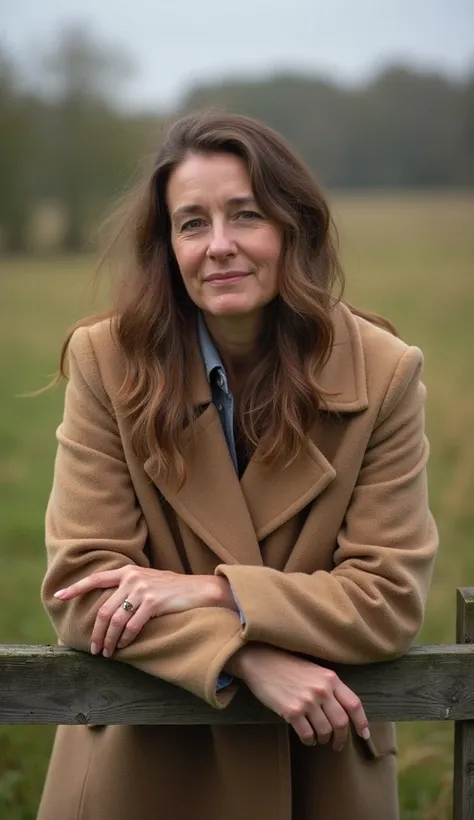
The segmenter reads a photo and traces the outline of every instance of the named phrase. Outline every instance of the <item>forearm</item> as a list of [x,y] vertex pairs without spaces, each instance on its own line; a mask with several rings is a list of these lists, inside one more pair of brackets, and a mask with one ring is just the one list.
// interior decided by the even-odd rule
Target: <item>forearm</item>
[[[149,619],[131,645],[114,652],[113,659],[126,662],[148,673],[182,687],[207,701],[219,709],[231,700],[236,687],[230,687],[216,695],[217,679],[227,661],[244,643],[238,614],[225,608],[217,608],[210,602],[205,606]],[[110,589],[96,589],[69,600],[59,600],[53,595],[59,588],[90,573],[115,568],[125,563],[122,556],[105,551],[85,552],[71,545],[68,549],[68,560],[55,561],[50,539],[50,564],[42,589],[43,603],[50,617],[59,640],[64,644],[78,650],[89,652],[92,634],[99,609],[112,593]],[[211,597],[211,592],[219,587],[212,576],[202,576]]]
[[408,649],[421,624],[428,581],[424,587],[413,583],[409,577],[400,573],[398,585],[395,578],[372,578],[368,572],[317,572],[312,575],[300,573],[284,573],[265,567],[222,566],[219,571],[228,573],[236,598],[244,614],[243,637],[246,643],[258,642],[336,663],[365,663],[397,657]]
[[[232,670],[228,664],[224,670],[240,678],[241,663],[253,646],[268,646],[337,663],[364,663],[397,657],[406,651],[420,626],[423,614],[423,597],[415,587],[409,592],[410,584],[400,582],[399,589],[394,581],[382,578],[375,579],[367,573],[360,573],[359,585],[352,574],[320,572],[309,575],[301,573],[283,573],[266,567],[222,566],[217,569],[225,583],[218,588],[215,605],[239,612],[245,646],[233,660]],[[227,575],[232,579],[232,587]]]
[[[145,672],[179,686],[202,698],[216,708],[221,708],[228,704],[235,693],[235,687],[229,687],[217,693],[217,680],[227,661],[244,645],[239,617],[234,613],[224,608],[204,607],[151,619],[140,632],[135,641],[128,646],[115,652],[112,659],[128,663]],[[84,651],[89,651],[92,630],[99,606],[104,598],[103,594],[95,592],[71,601],[63,602],[48,597],[44,602],[58,637],[63,644]]]

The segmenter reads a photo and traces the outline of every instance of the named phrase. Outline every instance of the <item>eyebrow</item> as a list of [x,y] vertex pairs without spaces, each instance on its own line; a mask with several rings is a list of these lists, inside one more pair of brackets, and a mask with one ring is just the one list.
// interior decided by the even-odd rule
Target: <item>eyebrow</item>
[[[203,208],[200,204],[193,204],[189,203],[176,209],[172,216],[172,220],[176,223],[181,218],[185,216],[194,215],[202,212]],[[238,196],[229,198],[226,202],[226,205],[237,206],[250,206],[248,205],[256,206],[256,201],[254,197],[245,195],[247,196]]]

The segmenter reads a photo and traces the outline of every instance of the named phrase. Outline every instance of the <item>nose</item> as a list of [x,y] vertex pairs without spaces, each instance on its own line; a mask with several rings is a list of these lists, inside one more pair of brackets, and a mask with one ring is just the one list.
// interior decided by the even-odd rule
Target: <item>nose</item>
[[226,228],[226,226],[214,225],[212,230],[207,251],[207,255],[209,258],[220,259],[225,259],[236,255],[237,250],[235,242]]

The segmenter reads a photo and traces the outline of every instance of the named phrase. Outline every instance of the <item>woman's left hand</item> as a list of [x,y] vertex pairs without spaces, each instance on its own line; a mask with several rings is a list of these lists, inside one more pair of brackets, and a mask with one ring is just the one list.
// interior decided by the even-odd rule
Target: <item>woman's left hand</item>
[[228,582],[221,577],[202,575],[188,575],[128,565],[119,569],[94,573],[64,589],[54,593],[58,600],[67,601],[96,589],[117,588],[103,604],[98,611],[91,639],[91,654],[97,654],[102,651],[105,657],[110,657],[117,648],[123,648],[133,642],[142,628],[151,618],[201,607],[213,607],[220,606],[237,610]]

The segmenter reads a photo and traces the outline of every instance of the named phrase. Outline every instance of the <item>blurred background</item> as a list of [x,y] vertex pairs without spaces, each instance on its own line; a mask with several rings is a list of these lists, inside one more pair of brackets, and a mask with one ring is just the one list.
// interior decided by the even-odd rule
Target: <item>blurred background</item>
[[[442,546],[434,578],[426,621],[418,643],[454,641],[456,586],[474,586],[474,60],[474,6],[470,0],[334,0],[325,4],[312,0],[243,0],[231,5],[218,0],[102,1],[2,0],[0,15],[0,604],[0,643],[53,643],[54,637],[38,597],[45,564],[43,518],[52,476],[56,429],[62,414],[63,386],[32,399],[19,396],[44,385],[56,368],[61,343],[69,324],[106,303],[107,286],[90,288],[97,252],[97,229],[108,207],[133,181],[144,160],[156,152],[163,125],[179,111],[215,104],[260,118],[288,137],[327,190],[338,226],[350,301],[389,316],[406,340],[423,348],[428,392],[427,425],[432,451],[430,470],[431,503],[440,529]],[[401,724],[399,766],[402,820],[447,820],[451,817],[452,727],[438,724]],[[7,820],[34,820],[52,737],[50,727],[0,727],[0,818]]]

